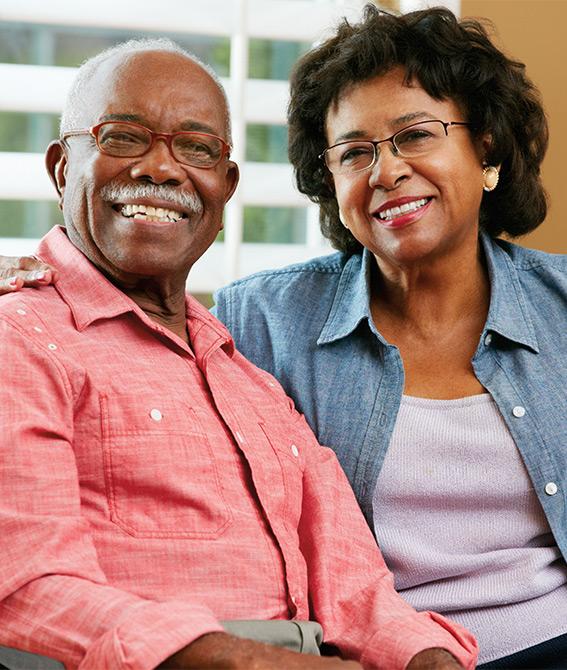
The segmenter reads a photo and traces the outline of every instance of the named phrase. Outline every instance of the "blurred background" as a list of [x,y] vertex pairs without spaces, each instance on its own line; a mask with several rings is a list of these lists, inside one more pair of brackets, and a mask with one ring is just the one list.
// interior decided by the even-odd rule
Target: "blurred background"
[[[234,127],[234,157],[242,168],[241,186],[225,212],[225,230],[190,275],[189,286],[206,304],[213,289],[235,278],[266,267],[276,267],[332,251],[319,234],[316,208],[295,190],[287,160],[285,113],[288,93],[287,78],[295,60],[328,32],[343,15],[356,20],[365,0],[162,0],[155,2],[123,0],[99,0],[94,4],[72,0],[0,0],[0,233],[0,253],[17,255],[33,252],[39,238],[62,218],[54,200],[55,194],[43,167],[43,153],[50,140],[58,136],[58,118],[75,68],[87,58],[116,43],[134,37],[167,35],[211,65],[222,79],[229,95]],[[382,0],[377,6],[403,12],[426,6],[445,5],[461,16],[487,17],[493,22],[496,41],[507,53],[527,64],[528,73],[542,92],[551,127],[551,147],[542,172],[552,202],[547,222],[520,243],[553,252],[567,253],[567,226],[561,213],[567,204],[567,189],[563,184],[563,159],[567,145],[567,125],[564,120],[566,87],[564,22],[567,17],[567,0]]]

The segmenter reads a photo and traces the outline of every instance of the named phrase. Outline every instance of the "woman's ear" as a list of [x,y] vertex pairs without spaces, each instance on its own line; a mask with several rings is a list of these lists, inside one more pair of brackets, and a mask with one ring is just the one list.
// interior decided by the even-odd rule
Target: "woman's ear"
[[59,197],[58,203],[61,210],[63,205],[66,182],[67,166],[67,158],[64,146],[60,140],[54,140],[49,145],[46,152],[45,163],[49,176],[57,191]]
[[481,161],[483,165],[487,164],[488,160],[487,156],[489,156],[492,148],[492,135],[489,133],[485,133],[478,138],[477,142],[478,150],[480,155]]

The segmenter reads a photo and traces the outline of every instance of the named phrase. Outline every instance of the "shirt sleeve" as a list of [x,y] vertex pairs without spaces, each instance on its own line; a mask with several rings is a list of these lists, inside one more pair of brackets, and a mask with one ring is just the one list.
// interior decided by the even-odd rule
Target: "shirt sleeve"
[[418,652],[431,648],[442,648],[454,655],[466,670],[474,668],[478,653],[476,640],[469,631],[434,612],[417,612],[395,591],[392,576],[361,513],[351,488],[332,450],[319,446],[303,418],[297,418],[305,424],[306,459],[303,507],[300,525],[300,542],[308,567],[311,616],[323,626],[325,642],[338,648],[344,658],[360,660],[366,670],[403,670]]
[[10,324],[0,319],[0,426],[0,590],[0,644],[62,660],[68,668],[87,670],[117,669],[142,670],[153,668],[172,654],[205,633],[223,629],[209,608],[196,603],[181,601],[158,602],[142,598],[109,585],[98,561],[88,522],[82,514],[78,474],[73,447],[73,414],[80,397],[81,385],[70,376],[60,361]]

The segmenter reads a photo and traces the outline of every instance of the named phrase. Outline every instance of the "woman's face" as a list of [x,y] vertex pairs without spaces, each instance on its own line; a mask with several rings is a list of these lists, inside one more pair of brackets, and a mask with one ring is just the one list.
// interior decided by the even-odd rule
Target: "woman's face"
[[[427,262],[459,252],[467,244],[476,249],[479,213],[483,187],[482,156],[486,148],[486,140],[475,141],[467,126],[452,126],[431,153],[410,159],[393,155],[391,142],[381,144],[378,159],[371,168],[350,174],[331,175],[343,222],[359,242],[374,254],[379,264],[388,263],[398,266]],[[349,139],[381,140],[411,124],[426,120],[467,121],[458,105],[452,100],[435,100],[418,84],[404,85],[405,70],[398,66],[385,74],[353,86],[342,94],[337,104],[330,107],[326,120],[327,146]]]

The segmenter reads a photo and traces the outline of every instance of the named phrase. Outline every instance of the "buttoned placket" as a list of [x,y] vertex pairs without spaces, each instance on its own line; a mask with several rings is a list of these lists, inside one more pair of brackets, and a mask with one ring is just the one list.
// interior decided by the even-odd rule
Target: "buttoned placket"
[[[290,532],[280,513],[273,508],[270,496],[278,477],[284,477],[274,452],[268,448],[264,454],[259,447],[266,441],[257,419],[252,419],[252,424],[247,424],[251,417],[257,416],[254,408],[247,403],[247,399],[239,396],[235,390],[234,395],[227,396],[222,381],[223,377],[222,352],[219,347],[211,348],[200,362],[202,370],[214,400],[216,408],[248,464],[255,486],[256,495],[275,538],[285,566],[286,586],[290,616],[300,618],[309,618],[308,605],[303,595],[305,577],[302,573],[298,564],[299,557],[295,532],[289,537]],[[290,442],[290,452],[295,457],[299,457],[299,448]],[[240,416],[247,417],[246,425],[240,420]]]
[[[495,338],[486,334],[480,339],[484,346],[480,346],[473,360],[473,368],[478,379],[490,393],[497,405],[501,414],[511,433],[534,487],[534,489],[543,508],[555,538],[563,554],[566,555],[567,543],[563,536],[562,514],[563,496],[557,495],[560,490],[556,482],[561,480],[553,455],[547,448],[541,437],[537,426],[532,421],[528,407],[522,398],[517,396],[517,391],[505,374],[506,364],[499,358],[507,356],[507,351],[498,351]],[[538,443],[537,449],[527,451],[527,445]],[[534,450],[538,455],[534,459]]]

